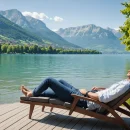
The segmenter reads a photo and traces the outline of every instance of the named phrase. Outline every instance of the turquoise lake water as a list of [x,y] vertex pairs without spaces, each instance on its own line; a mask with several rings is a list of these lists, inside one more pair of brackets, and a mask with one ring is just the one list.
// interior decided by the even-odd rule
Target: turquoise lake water
[[126,71],[130,69],[130,55],[123,54],[117,55],[83,55],[52,55],[50,54],[42,55],[24,54],[26,55],[19,54],[9,55],[5,54],[1,54],[0,57],[0,103],[8,103],[15,102],[19,101],[19,97],[22,95],[19,89],[20,85],[24,84],[24,85],[30,87],[28,88],[32,89],[38,85],[41,81],[48,77],[53,77],[57,79],[64,79],[77,88],[85,88],[89,91],[92,86],[98,86],[109,87],[111,84],[123,79],[126,78],[126,73],[128,72]]

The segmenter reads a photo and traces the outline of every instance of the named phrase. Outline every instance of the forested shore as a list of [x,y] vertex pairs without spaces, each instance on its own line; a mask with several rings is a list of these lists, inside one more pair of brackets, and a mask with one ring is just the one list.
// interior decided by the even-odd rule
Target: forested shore
[[0,53],[14,54],[18,53],[25,54],[27,53],[32,54],[102,54],[102,53],[96,50],[86,49],[75,49],[59,48],[55,48],[51,46],[45,47],[46,46],[30,45],[23,45],[7,44],[0,44]]

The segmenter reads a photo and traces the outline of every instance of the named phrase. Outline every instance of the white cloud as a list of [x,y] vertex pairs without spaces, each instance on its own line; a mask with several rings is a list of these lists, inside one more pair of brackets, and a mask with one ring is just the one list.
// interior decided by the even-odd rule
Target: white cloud
[[59,30],[57,29],[52,29],[52,31],[56,32],[57,31]]
[[25,16],[30,16],[36,19],[38,19],[42,21],[46,19],[49,19],[49,17],[43,13],[32,12],[28,12],[26,11],[21,13]]
[[62,22],[63,20],[63,18],[56,16],[54,18],[55,23],[56,22]]
[[57,16],[53,17],[55,18],[49,17],[45,14],[44,13],[32,12],[30,12],[26,11],[21,13],[25,16],[30,16],[36,19],[38,19],[42,21],[44,21],[46,19],[50,20],[54,20],[56,22],[62,22],[63,20],[63,18]]
[[114,28],[114,30],[119,31],[121,29],[119,28]]

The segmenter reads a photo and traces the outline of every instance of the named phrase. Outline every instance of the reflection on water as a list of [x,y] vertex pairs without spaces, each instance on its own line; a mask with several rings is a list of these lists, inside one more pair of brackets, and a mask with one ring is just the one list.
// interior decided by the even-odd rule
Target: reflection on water
[[5,103],[19,101],[19,97],[21,94],[19,90],[20,85],[23,84],[27,86],[31,89],[38,85],[41,81],[47,77],[53,77],[58,79],[62,79],[66,80],[74,86],[78,88],[85,88],[88,90],[93,86],[102,86],[107,87],[111,85],[113,83],[123,79],[124,78],[126,78],[127,70],[130,70],[130,59],[129,55],[49,55],[51,54],[45,55],[29,55],[31,54],[23,55],[20,54],[16,55],[9,55],[4,54],[0,55],[0,103]]

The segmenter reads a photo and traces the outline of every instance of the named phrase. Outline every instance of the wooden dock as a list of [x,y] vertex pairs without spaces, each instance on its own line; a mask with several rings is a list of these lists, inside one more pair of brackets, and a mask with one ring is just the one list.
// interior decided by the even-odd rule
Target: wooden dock
[[[0,130],[53,130],[70,130],[68,129],[77,130],[125,130],[125,129],[121,127],[114,124],[109,123],[101,121],[97,119],[86,116],[75,112],[70,116],[68,115],[69,111],[61,109],[55,108],[54,108],[52,113],[50,113],[50,108],[46,106],[44,112],[42,112],[42,107],[40,106],[36,106],[33,113],[32,118],[33,119],[28,119],[29,107],[29,105],[27,104],[15,103],[12,104],[4,104],[0,105]],[[130,124],[130,117],[128,117],[122,114],[123,119],[129,124]]]

